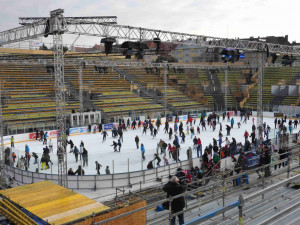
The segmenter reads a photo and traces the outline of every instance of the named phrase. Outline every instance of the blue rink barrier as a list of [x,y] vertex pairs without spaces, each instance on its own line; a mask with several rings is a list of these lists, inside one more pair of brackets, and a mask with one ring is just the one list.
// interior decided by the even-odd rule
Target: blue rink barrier
[[230,204],[218,209],[207,214],[194,219],[186,223],[183,224],[186,225],[195,225],[199,224],[199,223],[209,219],[221,213],[231,209],[240,205],[240,201],[239,200]]

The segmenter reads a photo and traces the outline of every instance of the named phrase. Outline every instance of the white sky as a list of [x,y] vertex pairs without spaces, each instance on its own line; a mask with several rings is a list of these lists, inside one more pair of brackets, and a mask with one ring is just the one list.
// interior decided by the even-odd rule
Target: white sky
[[[266,36],[270,35],[281,36],[288,34],[290,41],[300,41],[298,27],[298,15],[300,7],[300,1],[294,0],[287,0],[283,1],[275,0],[186,0],[184,1],[174,0],[77,0],[0,0],[1,11],[0,12],[0,32],[18,26],[18,17],[22,17],[49,16],[49,11],[59,8],[65,9],[65,16],[118,16],[118,24],[173,31],[190,33],[209,36],[234,38],[237,37],[243,38],[253,36]],[[80,38],[76,44],[81,44],[92,45],[100,42],[100,38],[96,38],[90,39]]]

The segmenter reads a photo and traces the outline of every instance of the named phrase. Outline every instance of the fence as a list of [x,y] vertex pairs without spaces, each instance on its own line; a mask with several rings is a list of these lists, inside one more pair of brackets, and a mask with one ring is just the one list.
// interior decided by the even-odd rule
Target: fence
[[[200,224],[200,223],[212,218],[213,217],[225,212],[235,207],[239,207],[239,225],[243,224],[243,208],[246,202],[248,202],[260,196],[262,196],[263,199],[265,194],[276,189],[276,188],[281,187],[292,182],[297,181],[300,179],[300,175],[297,175],[294,177],[278,183],[266,188],[266,189],[262,190],[250,195],[243,197],[243,195],[240,195],[238,200],[217,210],[197,218],[186,223],[183,225],[193,225]],[[263,224],[269,224],[267,223],[273,220],[272,215],[268,220],[263,222]],[[282,215],[286,213],[285,209],[281,214]],[[297,207],[300,206],[298,202]]]
[[[209,184],[213,191],[213,187],[222,187],[219,192],[212,193],[212,196],[208,196],[205,198],[192,203],[188,207],[187,203],[185,209],[179,212],[172,214],[170,209],[168,214],[159,214],[155,215],[155,222],[147,220],[147,224],[167,224],[171,224],[171,219],[179,214],[188,212],[201,206],[206,203],[223,198],[223,207],[217,210],[205,215],[200,217],[196,216],[196,219],[192,220],[187,224],[199,224],[204,221],[209,219],[219,214],[229,210],[237,206],[242,207],[244,202],[255,198],[261,195],[264,199],[264,194],[271,190],[273,190],[283,185],[300,179],[300,175],[290,178],[289,176],[291,169],[298,168],[299,164],[293,166],[289,166],[292,159],[293,158],[289,157],[288,158],[252,169],[236,175],[227,177],[223,175],[227,175],[226,174],[221,174],[217,177],[206,177],[201,180],[203,184],[213,178],[213,183]],[[256,174],[257,170],[264,170],[268,167],[272,167],[279,163],[287,163],[287,166],[281,168],[277,170],[280,174],[287,172],[287,180],[271,186],[266,188],[265,180],[268,178],[264,176],[259,181],[255,178],[255,183],[261,183],[262,191],[259,191],[250,196],[245,197],[238,200],[228,205],[225,205],[225,193],[229,193],[236,190],[230,190],[226,184],[231,183],[233,179],[244,179],[244,175]],[[180,197],[183,197],[188,200],[188,196],[195,195],[200,192],[204,192],[208,187],[204,185],[181,194],[171,197],[167,199],[159,200],[146,206],[102,221],[94,224],[98,225],[107,223],[139,211],[152,209],[161,204],[167,202],[170,208],[172,201]],[[299,161],[299,149],[297,149],[292,151],[295,160]],[[227,174],[231,172],[227,170]],[[196,213],[198,216],[199,212]]]
[[[180,167],[184,169],[190,169],[190,162],[187,160],[165,166],[159,167],[154,169],[114,174],[106,175],[95,175],[73,176],[67,176],[68,183],[67,186],[70,189],[90,189],[111,188],[129,186],[136,184],[149,182],[150,181],[154,181],[170,175],[176,173],[177,168]],[[29,184],[40,181],[49,180],[55,183],[58,183],[58,174],[47,174],[28,171],[23,170],[7,165],[6,166],[6,171],[9,176],[14,178],[14,180],[23,184]],[[194,159],[195,162],[200,160]]]
[[[195,168],[195,166],[201,167],[201,163],[200,158],[194,158],[191,160],[179,161],[179,162],[163,166],[148,170],[143,170],[130,172],[129,170],[123,173],[115,173],[107,175],[95,175],[73,176],[68,176],[68,182],[67,187],[71,189],[90,189],[111,188],[129,186],[141,183],[152,182],[158,179],[164,178],[172,174],[176,173],[177,168],[181,167],[183,169],[191,169],[191,162]],[[23,184],[28,184],[45,180],[49,180],[55,183],[58,183],[58,174],[49,174],[27,171],[22,170],[18,168],[12,166],[6,165],[7,170],[7,174],[15,180]],[[221,164],[220,165],[221,171],[232,168],[232,162],[230,156],[221,160]],[[296,142],[297,134],[291,135],[286,139],[287,143]],[[272,143],[276,141],[276,139],[272,139]],[[237,159],[238,155],[235,156]]]

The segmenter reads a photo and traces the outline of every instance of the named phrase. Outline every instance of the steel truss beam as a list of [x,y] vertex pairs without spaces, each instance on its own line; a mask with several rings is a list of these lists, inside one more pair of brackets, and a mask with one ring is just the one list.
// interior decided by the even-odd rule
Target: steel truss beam
[[[66,21],[67,25],[65,33],[89,36],[108,37],[130,40],[137,40],[141,41],[146,40],[152,40],[159,37],[161,41],[190,41],[194,40],[195,44],[202,46],[209,47],[234,48],[246,51],[268,51],[274,53],[300,55],[300,48],[295,46],[283,45],[236,39],[229,39],[192,34],[166,31],[121,25],[111,24],[116,22],[114,17],[67,17]],[[2,32],[0,32],[0,45],[8,44],[43,36],[46,25],[45,18],[40,19],[31,17],[29,18],[20,18],[20,23],[25,25],[17,28]],[[181,44],[189,44],[185,42]]]
[[[115,16],[97,16],[93,17],[64,17],[65,21],[66,21],[67,25],[82,24],[99,24],[103,23],[110,24],[117,24],[117,17]],[[22,25],[26,25],[26,26],[35,24],[36,23],[46,23],[46,21],[50,18],[48,17],[20,17],[19,20],[19,24]]]
[[[40,37],[44,36],[45,34],[46,25],[48,17],[31,17],[27,18],[19,18],[20,24],[26,25],[12,29],[6,31],[0,32],[0,45],[3,45],[23,41]],[[106,24],[116,24],[118,18],[113,16],[111,17],[64,17],[66,24],[65,29],[72,29],[73,33],[74,31],[85,30],[83,31],[88,32],[91,30],[85,26],[90,25],[101,24],[101,23]]]

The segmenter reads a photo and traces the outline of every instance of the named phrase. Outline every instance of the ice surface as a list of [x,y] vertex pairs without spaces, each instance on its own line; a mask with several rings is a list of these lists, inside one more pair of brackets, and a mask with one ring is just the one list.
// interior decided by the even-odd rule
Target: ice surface
[[[97,174],[95,163],[97,160],[102,166],[100,173],[104,175],[106,166],[109,166],[111,173],[117,173],[128,172],[128,160],[129,162],[129,171],[137,171],[142,169],[146,169],[148,162],[153,159],[157,144],[160,139],[172,144],[174,139],[174,134],[171,141],[168,139],[168,135],[163,132],[164,125],[162,125],[158,134],[154,139],[150,134],[150,130],[147,130],[147,135],[142,135],[142,128],[138,128],[135,130],[129,130],[124,132],[124,141],[122,145],[121,152],[113,152],[112,142],[118,140],[111,137],[111,131],[108,131],[108,136],[104,144],[102,141],[102,136],[99,132],[95,134],[91,133],[89,134],[73,135],[69,137],[79,149],[80,140],[82,140],[88,152],[88,166],[83,167],[86,175],[93,175]],[[13,150],[17,155],[19,157],[24,156],[25,148],[26,143],[30,148],[30,153],[34,152],[39,155],[39,162],[45,145],[38,141],[29,141],[27,142],[15,143],[15,147]],[[252,117],[247,121],[247,125],[241,122],[241,127],[239,130],[237,124],[240,120],[240,117],[233,117],[235,121],[234,127],[231,131],[231,135],[229,139],[231,141],[231,137],[235,137],[237,141],[244,143],[244,138],[243,136],[246,129],[250,135],[252,128]],[[195,130],[196,136],[201,138],[203,149],[212,142],[213,138],[218,139],[220,125],[218,123],[216,129],[213,133],[212,128],[207,127],[207,131],[201,131],[201,135],[197,135],[197,127],[199,124],[200,119],[197,119],[195,126]],[[185,143],[181,143],[180,160],[186,160],[187,158],[186,150],[193,145],[192,140],[189,135],[186,134],[186,123],[184,120],[184,131],[186,135],[186,139]],[[40,170],[41,173],[57,173],[56,139],[53,138],[54,153],[50,153],[51,160],[53,163],[51,169],[45,170]],[[75,157],[73,153],[68,153],[67,155],[68,169],[72,167],[74,172],[82,162],[82,161],[75,162]],[[146,159],[143,161],[141,157],[141,153],[140,149],[137,149],[134,139],[137,134],[140,139],[140,144],[143,143],[145,147],[145,153]],[[33,164],[34,161],[33,156],[30,161],[30,171],[36,171],[36,168],[40,168],[40,164]],[[226,118],[222,123],[222,118],[220,117],[223,127],[223,140],[225,140],[226,134],[226,124],[230,125]],[[272,128],[274,128],[274,118],[264,118],[264,121]],[[167,153],[167,158],[170,164],[175,160],[169,159],[168,152]],[[170,122],[170,127],[174,128],[174,123]],[[196,152],[193,150],[193,157],[197,156]],[[162,160],[160,165],[163,165],[162,155],[160,155]],[[70,151],[70,145],[68,145],[67,150]],[[256,117],[254,117],[255,121],[256,126]],[[295,134],[296,130],[293,131]]]

